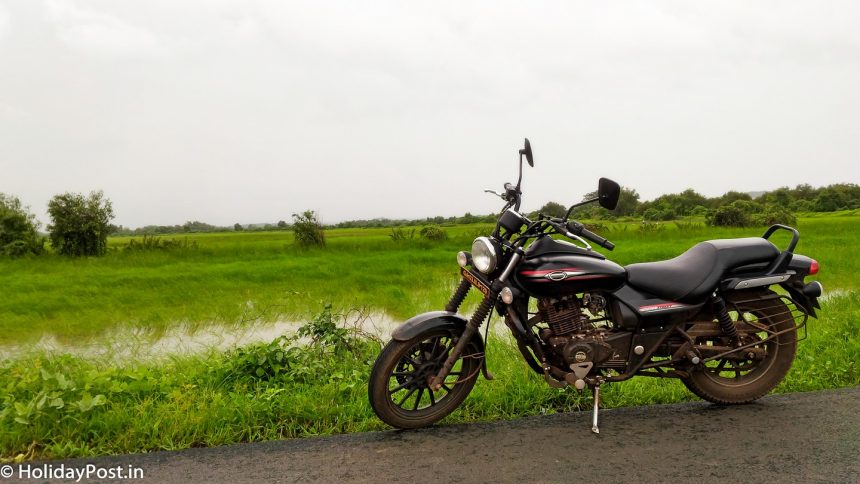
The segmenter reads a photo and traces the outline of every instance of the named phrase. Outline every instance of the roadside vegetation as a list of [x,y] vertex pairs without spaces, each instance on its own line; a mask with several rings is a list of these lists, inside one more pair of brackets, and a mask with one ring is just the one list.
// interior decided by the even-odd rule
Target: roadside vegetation
[[[0,353],[14,347],[18,356],[0,361],[0,460],[20,460],[139,452],[385,428],[372,414],[366,396],[367,377],[381,342],[341,315],[358,306],[399,319],[444,306],[458,279],[455,252],[469,248],[474,237],[488,233],[493,226],[472,215],[467,225],[429,218],[410,225],[382,225],[376,228],[324,228],[314,212],[305,212],[264,232],[240,227],[229,231],[107,237],[111,204],[98,193],[64,199],[63,213],[90,206],[93,216],[78,216],[92,228],[80,233],[72,222],[62,236],[48,250],[31,213],[11,196],[0,196]],[[797,251],[821,262],[820,279],[829,297],[822,301],[821,319],[810,321],[807,340],[801,343],[794,368],[777,392],[806,391],[860,384],[860,298],[856,276],[860,270],[855,241],[860,214],[849,190],[835,198],[827,189],[817,189],[816,199],[850,210],[776,214],[790,217],[802,234]],[[716,238],[760,236],[781,206],[800,207],[799,198],[777,205],[737,198],[716,207],[686,203],[680,195],[668,204],[691,207],[688,212],[675,210],[670,222],[652,214],[667,209],[656,201],[639,203],[635,193],[627,190],[627,213],[585,212],[576,214],[593,230],[617,243],[611,258],[621,264],[672,258],[699,241]],[[261,344],[144,360],[40,352],[27,348],[47,335],[63,342],[95,341],[129,331],[153,337],[176,327],[232,326],[281,320],[308,321],[295,333]],[[488,359],[497,381],[480,383],[470,397],[446,422],[481,421],[587,408],[590,395],[552,389],[528,369],[509,340],[491,334]],[[695,398],[677,382],[643,378],[606,387],[603,400],[607,407],[683,401]],[[782,230],[771,239],[781,247],[789,242]],[[474,290],[463,308],[467,312],[478,301]],[[741,222],[715,223],[722,216],[743,218]],[[63,226],[56,217],[49,229]]]
[[[26,359],[0,362],[0,460],[12,461],[143,452],[358,431],[385,429],[368,405],[366,383],[381,342],[361,333],[353,323],[326,308],[293,335],[231,351],[179,356],[158,361],[124,363],[59,355],[34,355]],[[592,400],[587,392],[551,389],[523,363],[512,342],[493,334],[490,339],[487,363],[497,379],[491,382],[481,380],[463,406],[446,419],[446,423],[507,419],[523,416],[589,409]],[[854,291],[828,299],[822,305],[823,319],[810,321],[808,338],[800,344],[796,364],[776,392],[812,391],[860,384],[860,326],[860,295]],[[677,381],[642,378],[603,387],[603,403],[606,408],[693,400],[693,396]],[[297,337],[306,337],[307,344],[296,344]]]

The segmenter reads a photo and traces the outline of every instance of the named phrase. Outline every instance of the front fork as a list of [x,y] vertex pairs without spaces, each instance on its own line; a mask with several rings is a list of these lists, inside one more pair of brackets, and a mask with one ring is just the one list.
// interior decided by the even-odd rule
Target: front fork
[[[523,255],[515,251],[502,274],[493,283],[491,288],[487,293],[479,306],[466,325],[462,334],[439,371],[430,381],[430,387],[435,391],[439,390],[455,364],[460,358],[466,346],[478,331],[481,325],[495,305],[502,287],[508,279]],[[445,309],[454,312],[459,308],[471,285],[464,277],[457,289]]]

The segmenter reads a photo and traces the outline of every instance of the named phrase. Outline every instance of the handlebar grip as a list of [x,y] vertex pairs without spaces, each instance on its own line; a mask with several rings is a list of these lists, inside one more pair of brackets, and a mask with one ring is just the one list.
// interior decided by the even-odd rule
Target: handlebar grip
[[611,251],[616,246],[611,242],[604,238],[599,236],[592,232],[588,230],[583,228],[582,232],[582,236],[587,239]]
[[614,250],[615,245],[606,239],[588,230],[580,222],[572,221],[568,223],[569,230],[573,233],[575,233],[592,242],[611,251]]

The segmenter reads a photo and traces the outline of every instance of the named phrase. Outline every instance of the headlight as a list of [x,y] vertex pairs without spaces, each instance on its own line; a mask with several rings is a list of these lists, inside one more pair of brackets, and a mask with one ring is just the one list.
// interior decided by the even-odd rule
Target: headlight
[[488,237],[477,237],[473,243],[471,253],[473,266],[481,272],[485,274],[489,274],[496,269],[498,252],[494,243]]

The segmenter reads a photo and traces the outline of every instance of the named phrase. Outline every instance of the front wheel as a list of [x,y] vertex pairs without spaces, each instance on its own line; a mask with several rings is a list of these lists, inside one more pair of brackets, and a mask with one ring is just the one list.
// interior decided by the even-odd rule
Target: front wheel
[[435,391],[430,388],[429,382],[445,362],[459,335],[454,329],[439,328],[419,335],[409,341],[392,341],[387,344],[377,359],[372,370],[369,385],[369,397],[372,408],[380,419],[391,426],[405,429],[426,427],[442,419],[459,406],[471,391],[480,372],[484,354],[474,341],[469,343],[439,390]]

